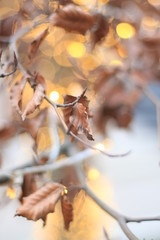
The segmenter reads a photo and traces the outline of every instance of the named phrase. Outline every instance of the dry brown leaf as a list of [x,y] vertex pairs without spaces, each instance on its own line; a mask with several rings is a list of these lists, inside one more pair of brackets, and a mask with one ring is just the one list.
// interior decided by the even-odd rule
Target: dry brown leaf
[[67,31],[72,32],[76,32],[80,33],[84,35],[85,34],[87,30],[91,29],[95,22],[95,16],[94,16],[89,13],[84,11],[80,8],[74,5],[71,4],[66,6],[61,9],[56,13],[52,14],[52,15],[50,18],[51,24],[52,22],[54,26],[57,26],[63,28]]
[[34,93],[32,98],[28,104],[27,105],[22,115],[22,119],[25,120],[26,116],[34,112],[36,109],[41,103],[44,97],[46,89],[46,85],[45,80],[40,74],[37,74],[36,81],[35,85],[36,84]]
[[19,207],[16,212],[16,216],[21,216],[25,217],[29,220],[38,221],[36,220],[42,219],[45,223],[46,218],[48,213],[51,213],[55,211],[55,206],[57,202],[60,198],[62,193],[63,193],[64,187],[62,184],[51,182],[53,183],[48,183],[35,192],[29,196],[24,198],[22,206]]
[[68,231],[69,230],[70,222],[73,221],[73,208],[72,204],[69,200],[67,195],[64,194],[61,199],[61,204],[63,216],[65,229]]
[[26,84],[27,80],[25,77],[21,77],[23,78],[21,80],[16,82],[12,87],[10,91],[10,98],[12,106],[13,106],[20,115],[22,114],[21,107],[22,109],[22,96],[24,88]]
[[72,127],[73,125],[76,130],[76,133],[74,134],[79,133],[84,133],[89,140],[94,140],[92,135],[91,130],[89,126],[88,117],[86,110],[86,107],[82,106],[84,105],[80,103],[78,103],[73,107],[72,112],[72,113],[69,119],[70,120],[70,124],[69,128],[72,132]]
[[36,180],[35,179],[35,175],[30,173],[26,174],[25,174],[23,179],[22,190],[22,195],[21,195],[20,199],[21,203],[23,198],[28,196],[33,193],[37,190]]
[[45,38],[48,34],[48,28],[46,29],[38,36],[37,37],[30,45],[29,47],[28,54],[29,59],[32,59],[35,55],[37,52],[39,48],[39,47]]
[[[66,107],[68,108],[63,108],[63,113],[65,122],[67,125],[70,131],[77,135],[77,134],[81,132],[84,133],[89,140],[94,140],[92,135],[91,130],[89,126],[88,117],[92,116],[90,114],[88,104],[89,106],[89,101],[86,96],[82,96],[78,102],[74,106]],[[69,103],[71,103],[76,100],[76,97],[69,95],[65,95],[64,98],[64,104]]]
[[93,46],[94,47],[96,43],[100,42],[108,33],[109,31],[109,24],[107,20],[106,21],[106,17],[101,14],[97,14],[96,17],[96,23],[91,30],[91,39]]

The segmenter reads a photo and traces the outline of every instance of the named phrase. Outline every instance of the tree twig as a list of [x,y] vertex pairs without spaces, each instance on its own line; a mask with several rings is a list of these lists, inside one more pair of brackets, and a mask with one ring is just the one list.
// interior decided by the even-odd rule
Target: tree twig
[[[59,112],[55,103],[50,100],[47,96],[44,96],[44,98],[54,109],[57,114],[57,115],[59,118],[61,123],[64,128],[65,132],[73,137],[78,141],[80,142],[87,147],[94,150],[99,152],[109,157],[123,157],[129,154],[132,151],[125,152],[127,153],[119,154],[110,154],[93,146],[83,140],[76,135],[71,131],[68,131],[68,128],[62,117]],[[82,97],[83,92],[80,96]]]
[[127,217],[119,213],[113,209],[108,206],[108,205],[98,198],[96,194],[86,185],[84,185],[83,188],[84,190],[96,203],[97,204],[106,212],[116,220],[119,224],[121,228],[127,237],[131,240],[138,240],[138,238],[133,234],[129,228],[128,229],[127,223],[134,222],[138,223],[148,221],[160,221],[160,216],[154,217],[147,217],[137,218]]

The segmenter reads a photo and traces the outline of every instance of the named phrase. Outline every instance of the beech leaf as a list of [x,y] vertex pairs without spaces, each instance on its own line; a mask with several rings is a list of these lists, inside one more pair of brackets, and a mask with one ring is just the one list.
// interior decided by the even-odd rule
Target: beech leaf
[[85,12],[80,8],[71,4],[69,4],[58,11],[58,12],[51,15],[50,20],[53,25],[56,26],[63,28],[67,31],[72,32],[76,32],[80,33],[84,35],[86,32],[88,30],[94,25],[95,21],[95,17],[89,13]]
[[[90,114],[88,104],[89,106],[89,101],[86,96],[82,96],[78,102],[73,106],[68,107],[63,109],[63,113],[65,122],[67,125],[70,131],[77,135],[79,133],[84,133],[89,140],[94,140],[92,135],[91,130],[89,126],[88,117],[92,116]],[[64,98],[64,104],[69,103],[71,103],[76,100],[76,97],[69,95],[65,95]]]
[[46,29],[38,36],[37,37],[34,41],[33,40],[29,47],[28,54],[29,59],[32,59],[35,55],[37,53],[38,49],[42,42],[48,34],[48,28]]
[[22,120],[25,120],[26,116],[34,112],[36,109],[41,103],[44,97],[46,89],[46,85],[45,80],[40,74],[37,74],[36,79],[36,84],[34,93],[32,98],[28,104],[27,105],[22,115]]
[[64,222],[65,229],[68,231],[69,230],[70,222],[73,221],[73,208],[72,204],[69,200],[67,195],[64,194],[61,199],[61,203],[62,211]]
[[28,173],[29,174],[25,174],[23,179],[22,190],[22,194],[20,198],[21,203],[23,198],[28,196],[37,190],[37,184],[36,186],[35,176],[34,174]]
[[21,80],[16,82],[12,87],[10,91],[10,98],[12,106],[13,106],[20,115],[22,114],[21,107],[22,109],[22,96],[24,88],[26,84],[27,79],[23,77],[22,78]]
[[97,20],[96,23],[91,30],[91,40],[93,44],[93,48],[95,45],[95,44],[99,42],[108,34],[109,30],[109,24],[106,19],[106,17],[101,14],[97,14],[96,17]]
[[25,217],[29,220],[37,221],[37,220],[41,219],[45,222],[47,214],[55,211],[55,206],[57,202],[60,198],[62,193],[63,193],[64,187],[62,184],[50,182],[51,183],[48,183],[32,194],[27,197],[23,198],[23,202],[22,206],[19,207],[16,212],[16,216],[21,216]]

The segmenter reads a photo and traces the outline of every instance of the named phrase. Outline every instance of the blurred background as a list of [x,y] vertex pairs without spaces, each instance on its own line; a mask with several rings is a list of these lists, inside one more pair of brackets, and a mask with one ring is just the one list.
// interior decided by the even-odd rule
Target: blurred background
[[[67,31],[63,27],[53,26],[52,21],[38,25],[19,39],[17,43],[20,61],[24,68],[31,73],[38,72],[45,78],[47,85],[47,96],[54,102],[63,103],[63,94],[69,94],[78,97],[87,86],[87,96],[90,101],[90,108],[93,115],[91,126],[95,141],[94,146],[110,153],[118,154],[131,150],[130,154],[122,158],[109,158],[101,154],[97,154],[85,160],[87,182],[96,194],[106,203],[124,215],[135,217],[160,216],[160,196],[159,192],[160,178],[159,156],[160,140],[160,124],[157,109],[152,97],[160,102],[160,0],[136,0],[132,1],[124,0],[75,0],[71,1],[19,0],[0,0],[0,37],[12,36],[21,28],[32,25],[37,22],[41,22],[56,12],[58,8],[67,8],[71,3],[74,10],[78,8],[91,15],[102,14],[106,21],[101,30],[107,25],[107,30],[99,42],[92,37],[93,29],[88,31],[84,34],[77,32]],[[35,240],[63,240],[67,239],[74,240],[85,239],[90,240],[105,239],[103,228],[105,228],[111,240],[123,240],[127,239],[116,222],[107,214],[100,209],[84,192],[79,192],[74,201],[74,221],[70,224],[70,232],[64,231],[60,204],[57,204],[55,214],[48,214],[47,225],[43,229],[41,220],[35,223],[20,217],[14,217],[17,208],[20,204],[18,198],[22,179],[16,179],[15,186],[0,185],[0,238],[4,240],[14,239]],[[30,163],[34,156],[33,145],[33,139],[24,132],[15,136],[4,143],[0,142],[1,155],[3,159],[1,169],[6,171],[11,169],[18,168]],[[129,223],[128,225],[138,239],[155,240],[160,240],[160,222],[146,222],[144,223]],[[46,150],[50,151],[52,146],[57,146],[56,137],[50,135],[55,125],[40,127],[37,138],[39,152]],[[73,154],[85,148],[79,144],[71,143],[58,124],[58,133],[62,149],[57,160]],[[0,128],[10,117],[10,106],[7,90],[5,94],[0,93]],[[40,46],[34,58],[29,58],[29,46],[48,27],[48,33]],[[33,91],[27,82],[23,96],[23,109],[32,97]],[[22,72],[18,70],[9,78],[8,82],[13,79],[13,83],[22,78]],[[7,45],[1,42],[1,50],[9,52]],[[64,171],[51,176],[54,180],[59,178]],[[49,104],[44,101],[41,110]],[[30,117],[36,116],[39,110]],[[68,147],[69,151],[62,151]]]

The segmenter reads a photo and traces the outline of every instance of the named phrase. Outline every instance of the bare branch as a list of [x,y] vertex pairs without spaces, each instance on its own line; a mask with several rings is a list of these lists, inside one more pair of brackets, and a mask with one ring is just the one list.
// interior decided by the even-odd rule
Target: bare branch
[[93,193],[91,189],[86,185],[83,188],[84,190],[96,203],[97,204],[106,212],[116,220],[119,224],[121,228],[127,237],[131,240],[138,240],[138,238],[131,232],[126,223],[126,218],[124,216],[117,212],[113,209],[111,208],[105,203],[97,197],[95,193]]
[[[67,126],[62,117],[58,111],[57,107],[55,103],[51,101],[50,100],[46,95],[45,97],[44,97],[47,102],[49,102],[56,112],[59,118],[61,123],[64,128],[65,132],[73,137],[87,147],[94,150],[99,152],[109,157],[123,157],[129,154],[130,152],[129,150],[128,152],[121,154],[110,154],[93,146],[89,144],[80,138],[71,131],[70,132]],[[84,90],[82,94],[79,96],[82,97],[86,90]]]

